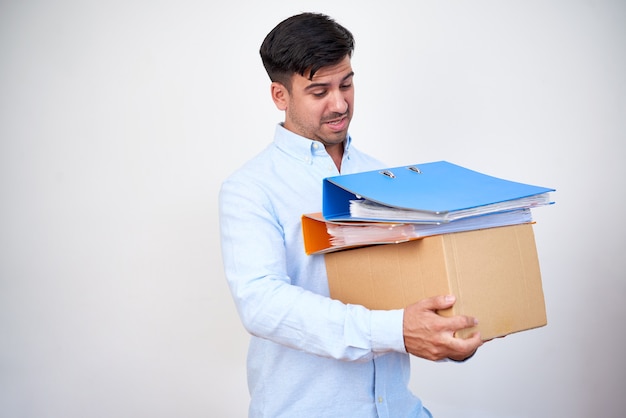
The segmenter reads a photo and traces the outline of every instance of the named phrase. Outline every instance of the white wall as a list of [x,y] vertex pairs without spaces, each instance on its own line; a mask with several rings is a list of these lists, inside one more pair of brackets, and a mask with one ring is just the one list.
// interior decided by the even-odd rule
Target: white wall
[[244,361],[247,341],[224,282],[219,251],[216,199],[220,180],[267,144],[281,115],[273,107],[257,49],[265,34],[281,19],[305,9],[329,13],[352,30],[358,42],[354,61],[357,103],[352,132],[359,147],[396,165],[444,159],[499,176],[556,188],[556,206],[534,210],[549,326],[489,342],[468,364],[441,364],[414,360],[412,386],[439,418],[620,417],[625,407],[626,367],[624,327],[626,312],[623,145],[626,135],[626,3],[617,1],[443,1],[437,2],[233,1],[218,5],[207,1],[53,1],[1,2],[0,7],[0,412],[5,417],[244,417],[247,404]]

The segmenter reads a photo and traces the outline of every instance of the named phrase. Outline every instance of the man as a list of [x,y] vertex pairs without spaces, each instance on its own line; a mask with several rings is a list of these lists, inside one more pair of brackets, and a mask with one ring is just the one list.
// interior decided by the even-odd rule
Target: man
[[277,125],[273,143],[229,177],[223,184],[220,193],[220,214],[223,256],[226,276],[243,325],[252,334],[248,358],[248,383],[251,396],[249,417],[299,417],[304,418],[337,417],[431,417],[430,413],[408,389],[410,370],[408,353],[428,359],[466,360],[482,343],[478,334],[464,340],[453,337],[455,331],[475,325],[475,319],[462,316],[443,318],[435,312],[453,306],[454,298],[442,296],[421,301],[402,310],[376,311],[330,299],[323,255],[305,255],[300,220],[302,214],[321,211],[322,181],[325,177],[383,168],[383,163],[355,149],[348,131],[354,104],[354,73],[350,64],[355,42],[350,32],[323,14],[303,13],[284,20],[267,35],[260,49],[263,63],[271,80],[271,96],[275,104],[285,115],[284,122]]

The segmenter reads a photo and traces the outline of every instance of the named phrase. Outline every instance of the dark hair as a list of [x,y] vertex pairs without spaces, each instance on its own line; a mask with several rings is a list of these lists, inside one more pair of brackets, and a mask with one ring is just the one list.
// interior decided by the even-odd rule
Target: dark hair
[[290,90],[290,81],[292,74],[297,73],[303,76],[307,75],[310,80],[320,68],[338,63],[347,56],[351,57],[354,50],[354,39],[352,33],[326,15],[317,13],[303,13],[288,18],[277,25],[265,38],[260,48],[260,53],[263,64],[272,82],[276,81],[283,84]]

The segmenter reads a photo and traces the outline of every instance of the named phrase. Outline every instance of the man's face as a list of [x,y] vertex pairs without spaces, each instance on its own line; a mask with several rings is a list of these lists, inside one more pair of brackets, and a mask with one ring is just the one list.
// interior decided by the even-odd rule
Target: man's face
[[354,96],[353,75],[350,58],[346,56],[340,63],[319,69],[311,80],[298,74],[292,75],[292,87],[284,102],[285,118],[284,127],[289,130],[304,137],[321,142],[326,146],[341,144],[346,138],[353,111]]

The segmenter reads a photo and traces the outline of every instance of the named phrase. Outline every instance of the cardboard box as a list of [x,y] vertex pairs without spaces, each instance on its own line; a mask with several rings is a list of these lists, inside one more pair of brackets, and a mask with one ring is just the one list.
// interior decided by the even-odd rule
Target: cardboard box
[[[544,326],[547,322],[541,277],[532,224],[516,225],[440,235],[403,243],[379,245],[324,254],[331,297],[350,304],[359,304],[369,308],[386,310],[401,308],[427,297],[449,294],[455,294],[457,300],[453,308],[439,312],[445,316],[461,314],[477,317],[479,322],[477,327],[484,341],[516,332]],[[474,332],[474,328],[457,333],[464,338]]]

